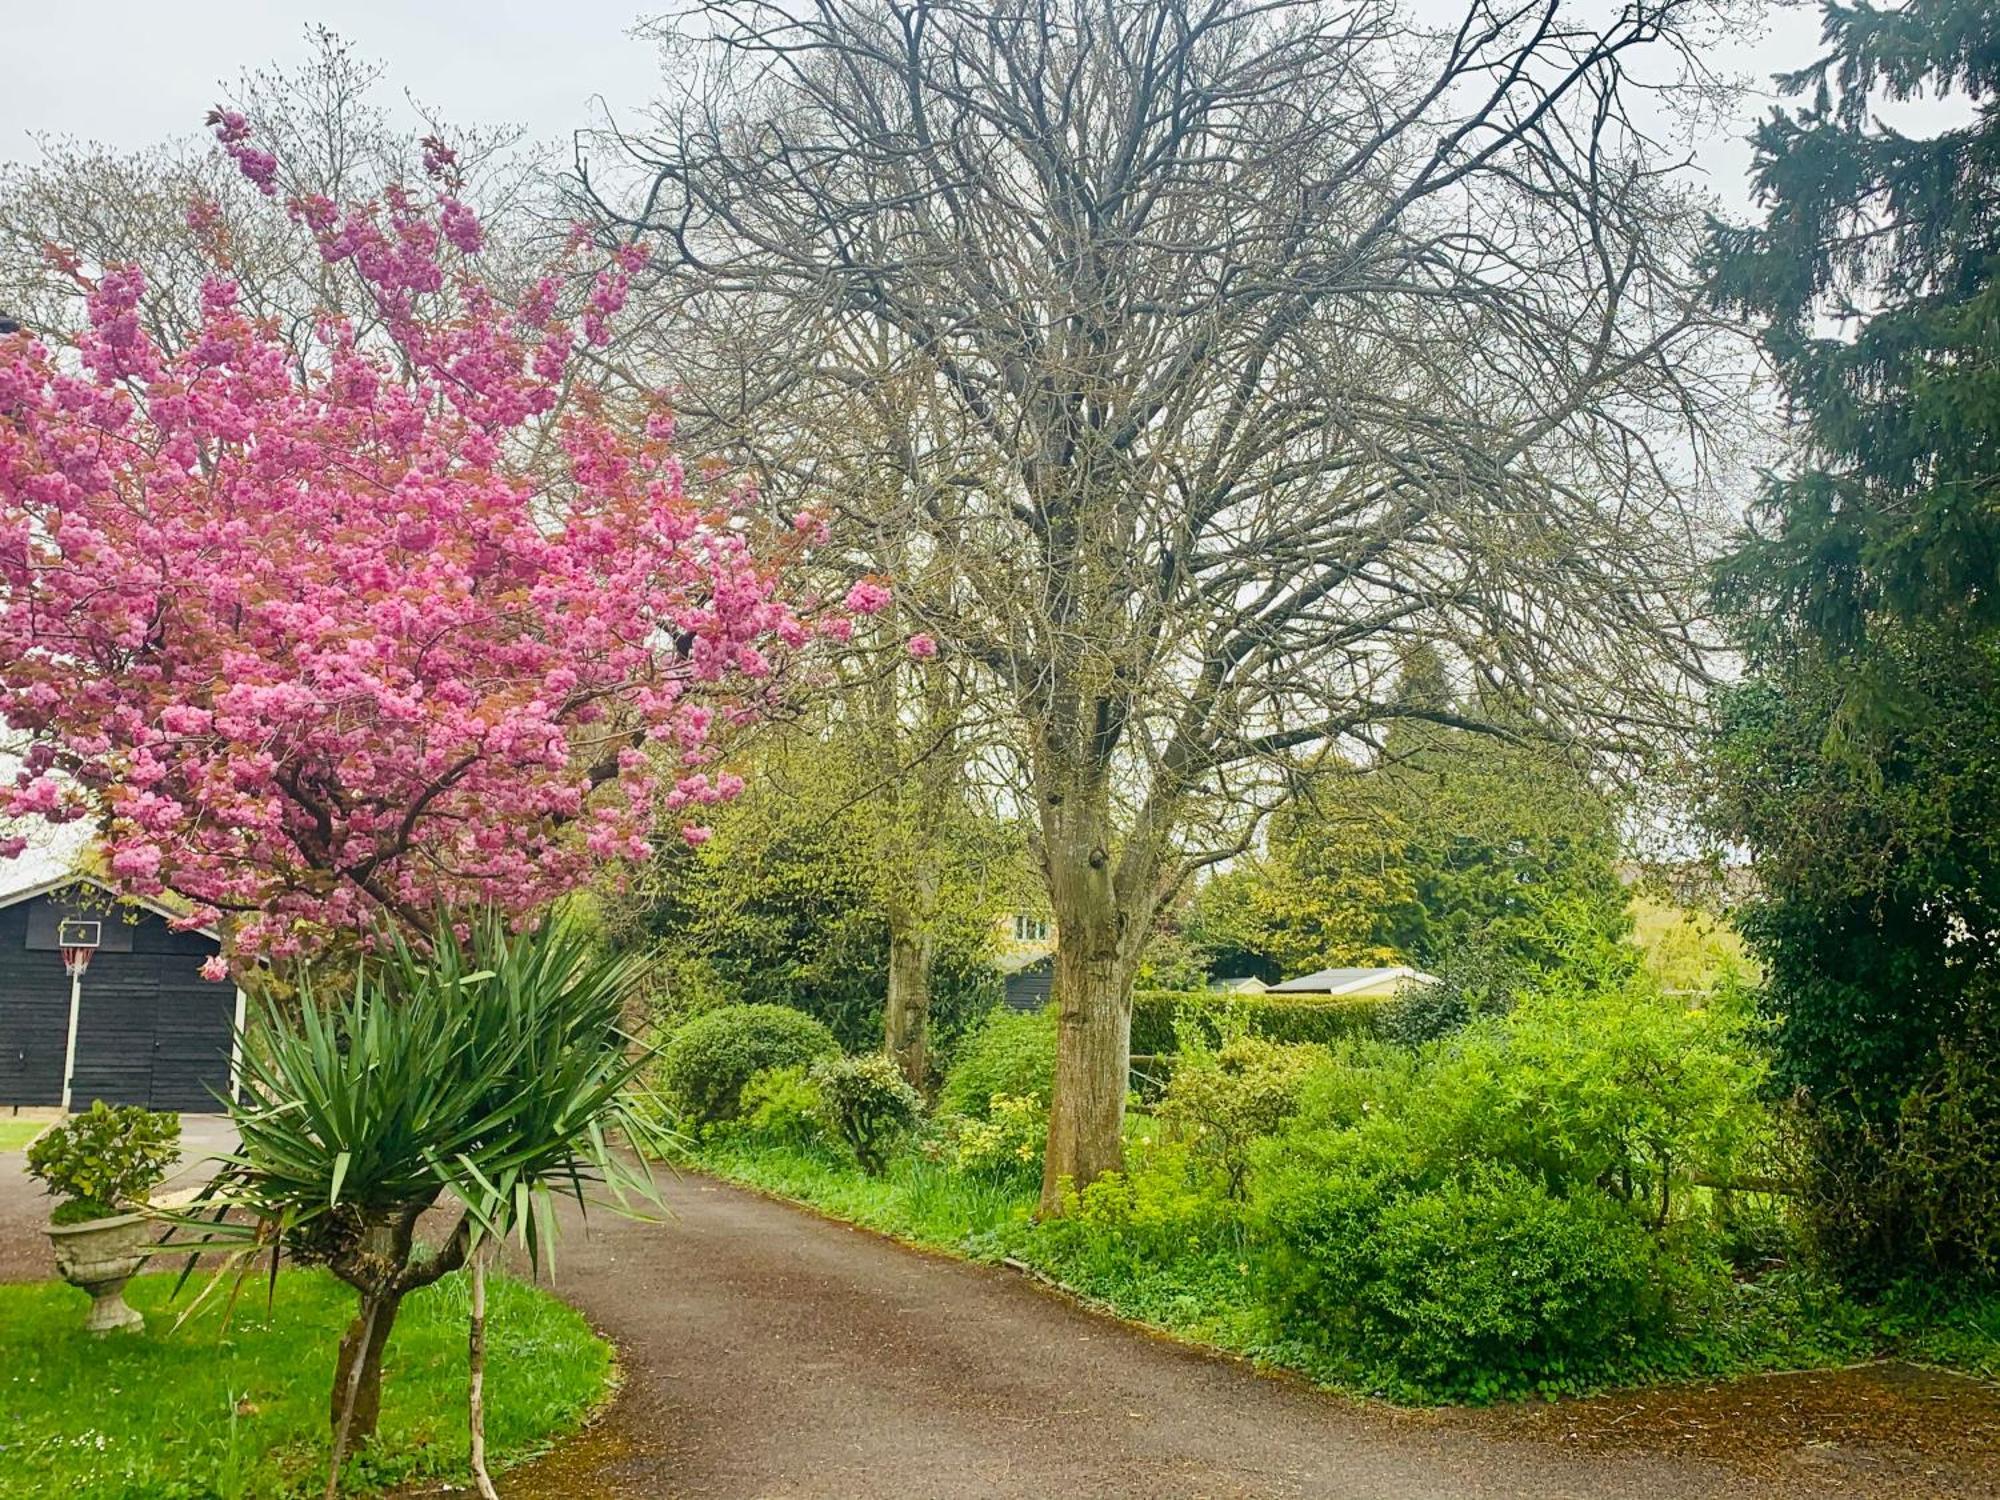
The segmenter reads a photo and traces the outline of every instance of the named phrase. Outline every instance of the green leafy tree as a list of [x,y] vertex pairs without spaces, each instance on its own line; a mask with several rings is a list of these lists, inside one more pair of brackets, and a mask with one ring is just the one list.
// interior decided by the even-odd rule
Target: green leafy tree
[[[897,927],[891,907],[908,896],[910,865],[893,856],[908,830],[909,808],[881,798],[868,761],[840,736],[804,735],[760,747],[754,768],[773,793],[720,808],[708,843],[665,851],[643,882],[636,902],[611,928],[620,941],[650,941],[659,955],[669,1013],[680,1014],[724,1003],[773,1003],[799,1008],[826,1022],[849,1049],[880,1045]],[[926,1028],[948,1041],[999,998],[997,975],[989,960],[996,922],[1021,878],[1019,842],[959,801],[923,836],[938,856],[925,880]]]
[[1225,978],[1253,977],[1271,983],[1286,977],[1283,965],[1272,955],[1257,900],[1265,872],[1259,864],[1242,864],[1209,877],[1189,896],[1183,931],[1189,944],[1199,953],[1208,975]]
[[[1991,4],[1915,0],[1894,10],[1829,5],[1824,12],[1825,56],[1779,82],[1804,105],[1775,111],[1754,135],[1761,223],[1715,227],[1710,261],[1718,300],[1754,317],[1798,428],[1798,461],[1764,489],[1748,535],[1719,578],[1753,674],[1724,704],[1711,807],[1718,829],[1752,847],[1763,894],[1744,927],[1766,969],[1778,1077],[1809,1102],[1809,1171],[1823,1243],[1850,1272],[1878,1278],[1908,1268],[1990,1265],[2000,1229],[1993,1216],[1940,1229],[1925,1207],[1955,1197],[1952,1181],[1978,1172],[1999,1125],[1990,1104],[1966,1097],[1973,1124],[1956,1166],[1925,1150],[1920,1191],[1909,1176],[1911,1102],[1993,1067],[1990,997],[2000,945],[2000,777],[1992,748],[2000,721],[2000,489],[2000,292],[1994,281],[2000,225],[2000,54]],[[1907,135],[1880,122],[1881,103],[1922,96],[1970,105],[1953,128]]]
[[1242,963],[1234,972],[1297,974],[1324,966],[1407,962],[1432,969],[1471,946],[1521,968],[1549,968],[1579,937],[1622,936],[1629,927],[1626,890],[1619,879],[1615,807],[1576,770],[1535,745],[1426,723],[1390,735],[1379,764],[1362,770],[1344,762],[1321,772],[1272,820],[1266,853],[1246,869],[1211,882],[1197,898],[1196,931],[1213,945],[1217,965]]

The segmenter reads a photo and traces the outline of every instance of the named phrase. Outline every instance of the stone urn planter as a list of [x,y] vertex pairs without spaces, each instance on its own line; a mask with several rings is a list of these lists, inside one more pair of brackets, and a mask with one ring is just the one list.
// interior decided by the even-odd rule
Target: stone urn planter
[[94,1299],[85,1320],[85,1329],[96,1334],[143,1328],[143,1316],[123,1299],[124,1286],[146,1261],[147,1252],[159,1234],[159,1225],[143,1213],[132,1213],[47,1228],[58,1270],[63,1279],[89,1294]]

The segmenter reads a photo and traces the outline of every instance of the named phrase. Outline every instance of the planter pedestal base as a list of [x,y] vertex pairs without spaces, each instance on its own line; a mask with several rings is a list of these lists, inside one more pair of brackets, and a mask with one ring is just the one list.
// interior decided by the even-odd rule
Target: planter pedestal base
[[145,1215],[129,1214],[70,1225],[51,1226],[48,1231],[61,1277],[93,1298],[84,1326],[93,1335],[142,1329],[144,1317],[124,1300],[123,1291],[131,1276],[141,1268],[157,1228]]

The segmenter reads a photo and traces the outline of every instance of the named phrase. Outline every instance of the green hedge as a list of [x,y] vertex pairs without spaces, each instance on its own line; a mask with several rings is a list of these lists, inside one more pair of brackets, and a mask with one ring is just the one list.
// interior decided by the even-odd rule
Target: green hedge
[[683,1126],[691,1127],[734,1119],[738,1115],[743,1087],[753,1076],[768,1069],[808,1064],[822,1057],[841,1055],[832,1031],[822,1021],[793,1008],[772,1004],[727,1005],[696,1015],[676,1030],[660,1048],[654,1074],[655,1089]]
[[1212,991],[1185,992],[1150,990],[1134,992],[1131,1051],[1142,1056],[1176,1052],[1175,1018],[1185,1007],[1203,1020],[1212,1040],[1220,1034],[1216,1019],[1227,1013],[1247,1015],[1249,1032],[1273,1041],[1289,1043],[1330,1043],[1347,1037],[1374,1035],[1379,1014],[1393,996],[1334,997],[1303,995],[1242,994]]

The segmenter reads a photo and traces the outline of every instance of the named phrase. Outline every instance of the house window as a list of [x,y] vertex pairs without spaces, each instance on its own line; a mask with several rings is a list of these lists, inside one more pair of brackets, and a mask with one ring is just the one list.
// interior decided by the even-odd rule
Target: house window
[[1017,942],[1042,942],[1048,940],[1050,925],[1048,918],[1017,914],[1014,919],[1014,935]]

